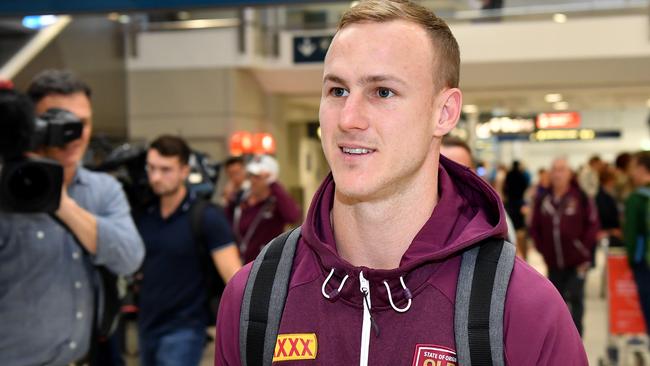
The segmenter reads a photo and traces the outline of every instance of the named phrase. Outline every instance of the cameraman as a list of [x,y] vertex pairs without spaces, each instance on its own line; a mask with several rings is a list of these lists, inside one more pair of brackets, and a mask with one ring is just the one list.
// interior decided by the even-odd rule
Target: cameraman
[[90,350],[92,332],[102,309],[96,313],[94,288],[98,285],[98,273],[95,265],[103,265],[116,274],[130,274],[138,268],[144,256],[144,247],[131,218],[127,201],[119,183],[109,175],[91,172],[81,167],[80,163],[89,142],[92,126],[91,90],[88,86],[67,71],[47,70],[35,76],[28,90],[38,116],[52,107],[64,108],[76,115],[83,123],[83,132],[80,138],[69,143],[62,148],[44,146],[34,151],[37,155],[55,160],[64,167],[64,180],[59,209],[51,216],[45,213],[23,214],[0,212],[0,325],[0,358],[4,366],[45,365],[63,365],[83,359]]

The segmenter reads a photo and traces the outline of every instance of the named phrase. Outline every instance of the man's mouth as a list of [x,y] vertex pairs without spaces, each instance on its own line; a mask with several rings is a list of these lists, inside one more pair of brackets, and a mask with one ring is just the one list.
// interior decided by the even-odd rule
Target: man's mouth
[[369,154],[374,152],[375,150],[371,149],[355,147],[340,147],[341,151],[346,154],[353,155],[364,155]]

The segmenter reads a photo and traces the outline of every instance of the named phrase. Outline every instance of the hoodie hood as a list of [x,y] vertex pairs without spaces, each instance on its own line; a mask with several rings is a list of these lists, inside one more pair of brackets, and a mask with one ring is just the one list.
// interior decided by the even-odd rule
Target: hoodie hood
[[366,279],[378,281],[393,280],[405,275],[424,264],[439,262],[458,253],[488,237],[507,237],[507,228],[503,206],[500,197],[486,182],[469,169],[450,160],[441,155],[439,169],[438,186],[439,200],[431,216],[415,237],[407,250],[402,257],[399,267],[391,270],[379,270],[354,266],[339,256],[331,226],[330,214],[333,204],[335,185],[331,173],[324,181],[315,195],[302,228],[302,234],[305,241],[318,258],[324,274],[328,274],[333,268],[340,277],[345,274],[354,277],[362,270]]

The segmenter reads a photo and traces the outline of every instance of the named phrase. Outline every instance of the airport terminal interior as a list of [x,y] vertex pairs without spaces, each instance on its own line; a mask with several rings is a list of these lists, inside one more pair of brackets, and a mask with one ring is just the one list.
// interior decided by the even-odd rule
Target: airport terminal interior
[[[319,121],[324,61],[341,15],[359,1],[240,0],[80,1],[50,1],[0,2],[0,83],[10,81],[14,88],[24,92],[35,75],[46,69],[69,69],[93,88],[93,134],[82,163],[88,168],[109,172],[126,184],[135,184],[131,164],[157,136],[168,134],[183,137],[197,154],[187,184],[209,191],[217,204],[227,184],[225,160],[234,155],[249,161],[257,154],[274,155],[280,168],[278,180],[306,215],[312,198],[330,170],[322,149]],[[610,176],[619,217],[623,217],[625,198],[616,185],[629,173],[622,157],[650,150],[650,0],[422,0],[418,2],[446,21],[458,41],[461,56],[460,79],[463,107],[457,127],[449,134],[471,147],[475,172],[507,200],[512,186],[503,185],[510,171],[518,170],[526,182],[518,209],[523,221],[516,234],[520,256],[546,277],[548,268],[528,231],[536,192],[543,187],[556,159],[565,159],[583,190],[581,176],[595,174],[595,191],[584,193],[592,200]],[[646,334],[632,274],[612,235],[620,238],[621,226],[599,233],[592,266],[586,273],[583,342],[591,365],[650,365],[650,343]],[[114,365],[138,365],[137,302],[127,312],[121,331],[123,361]],[[214,365],[214,342],[207,342],[201,365]],[[130,197],[132,207],[139,197]]]

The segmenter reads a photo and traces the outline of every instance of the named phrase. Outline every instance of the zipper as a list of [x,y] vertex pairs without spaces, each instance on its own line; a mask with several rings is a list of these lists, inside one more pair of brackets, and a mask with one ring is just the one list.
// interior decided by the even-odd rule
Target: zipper
[[362,332],[361,338],[360,361],[359,366],[368,366],[368,360],[370,336],[371,326],[372,320],[370,312],[371,307],[370,292],[370,285],[368,280],[364,278],[362,271],[359,275],[360,286],[360,290],[362,293],[364,298]]
[[591,254],[587,248],[582,244],[580,240],[576,239],[574,241],[574,245],[581,253],[581,254],[587,258],[591,257]]
[[555,250],[557,258],[557,263],[559,268],[564,268],[564,262],[562,246],[560,228],[560,218],[561,212],[556,212],[553,218],[553,233]]

